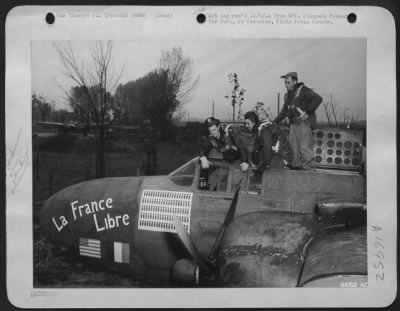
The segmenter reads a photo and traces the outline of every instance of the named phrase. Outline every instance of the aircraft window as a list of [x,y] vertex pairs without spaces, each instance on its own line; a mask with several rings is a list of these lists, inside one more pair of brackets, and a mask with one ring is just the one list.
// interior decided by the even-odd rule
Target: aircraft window
[[213,165],[208,169],[202,169],[200,172],[200,176],[199,180],[198,189],[203,190],[214,191],[227,192],[228,176],[229,171],[227,167],[218,167]]
[[183,167],[182,168],[171,175],[170,176],[171,181],[180,186],[191,186],[193,182],[195,175],[195,170],[196,166],[194,162],[192,162],[187,165]]

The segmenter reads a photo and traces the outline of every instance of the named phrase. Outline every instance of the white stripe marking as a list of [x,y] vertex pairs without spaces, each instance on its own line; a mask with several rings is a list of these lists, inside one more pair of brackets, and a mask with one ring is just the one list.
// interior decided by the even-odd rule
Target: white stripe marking
[[100,245],[100,241],[98,240],[89,240],[88,243],[90,245]]
[[96,245],[92,246],[88,245],[90,246],[82,245],[80,245],[80,247],[92,249],[100,249],[100,245]]
[[120,242],[114,242],[114,258],[115,262],[119,262],[121,263],[123,262],[122,257],[122,243]]
[[84,256],[96,258],[101,258],[100,254],[95,254],[85,253],[81,253],[82,256]]
[[81,253],[86,252],[95,253],[100,254],[100,249],[96,250],[90,249],[80,248],[80,251]]

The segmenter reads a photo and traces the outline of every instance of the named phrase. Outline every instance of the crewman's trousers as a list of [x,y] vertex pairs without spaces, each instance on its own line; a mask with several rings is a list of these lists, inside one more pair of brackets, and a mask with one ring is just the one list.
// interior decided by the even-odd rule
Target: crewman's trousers
[[293,158],[291,163],[292,167],[303,168],[310,168],[313,164],[314,155],[313,146],[313,140],[312,131],[308,120],[299,122],[298,124],[291,124],[289,134],[289,143],[292,149],[293,154]]

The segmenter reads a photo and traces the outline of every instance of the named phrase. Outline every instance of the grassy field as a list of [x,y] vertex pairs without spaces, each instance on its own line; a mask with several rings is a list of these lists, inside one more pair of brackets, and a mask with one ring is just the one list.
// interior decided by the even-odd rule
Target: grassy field
[[[38,160],[34,164],[34,171],[38,168],[37,175],[34,174],[34,202],[40,202],[45,200],[54,193],[70,185],[86,180],[95,179],[95,154],[77,147],[74,151],[73,147],[67,152],[60,152],[42,151],[34,150],[34,154],[39,153]],[[105,159],[106,165],[105,167],[106,177],[118,177],[143,175],[146,161],[146,156],[144,143],[118,140],[112,143],[111,150],[106,152]],[[157,160],[156,175],[164,175],[169,173],[181,165],[198,155],[199,147],[199,143],[194,141],[182,143],[157,143]]]
[[[76,254],[62,251],[48,241],[42,234],[39,219],[41,204],[54,193],[68,186],[87,180],[95,179],[95,156],[90,150],[93,146],[93,140],[82,138],[60,138],[61,142],[54,138],[34,141],[34,165],[33,196],[34,200],[33,209],[34,249],[34,287],[140,287],[144,285],[122,275],[111,273],[81,262]],[[129,139],[116,139],[107,143],[106,162],[106,177],[136,176],[142,174],[146,161],[145,147],[144,143]],[[156,175],[166,174],[198,155],[199,143],[193,140],[177,143],[157,143],[157,160]]]

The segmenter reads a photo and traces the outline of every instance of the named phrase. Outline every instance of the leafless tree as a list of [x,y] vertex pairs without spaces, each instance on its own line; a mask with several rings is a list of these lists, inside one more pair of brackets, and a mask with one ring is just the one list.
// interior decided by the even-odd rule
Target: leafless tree
[[343,128],[347,127],[350,123],[351,119],[349,115],[348,116],[349,108],[347,107],[343,107],[343,119],[342,126]]
[[339,123],[338,124],[337,113],[337,108],[338,104],[336,103],[337,104],[333,104],[333,102],[329,103],[331,104],[331,111],[335,122],[335,126],[338,127]]
[[[323,103],[323,106],[328,123],[328,126],[347,128],[351,128],[355,127],[357,122],[359,119],[359,115],[354,116],[354,112],[350,113],[350,108],[346,107],[341,108],[343,112],[341,117],[339,113],[339,103],[333,101],[333,97],[334,96],[330,95],[330,100]],[[332,120],[333,117],[333,122]]]
[[357,127],[357,123],[359,120],[359,116],[358,114],[356,115],[355,116],[353,111],[352,116],[350,120],[349,125],[350,128],[354,128]]
[[107,100],[107,94],[112,92],[115,88],[122,74],[122,68],[117,72],[112,64],[113,46],[113,41],[97,41],[90,47],[90,61],[86,62],[82,59],[79,59],[75,51],[70,42],[64,45],[56,44],[54,46],[59,56],[65,70],[65,74],[78,86],[83,90],[87,98],[88,107],[87,112],[89,114],[91,125],[94,125],[96,136],[96,177],[105,177],[105,138],[108,124],[107,117],[110,106],[109,100]]
[[324,109],[324,110],[327,120],[329,128],[331,125],[331,120],[330,103],[328,102],[324,102],[322,105]]
[[159,89],[160,99],[153,95],[147,106],[155,109],[147,109],[148,119],[151,121],[153,128],[158,129],[161,139],[165,140],[169,134],[169,129],[173,116],[178,117],[184,105],[192,99],[192,95],[199,81],[199,76],[194,76],[194,61],[189,57],[184,55],[181,47],[174,47],[170,50],[161,51],[158,67],[149,77],[155,87]]
[[168,97],[166,98],[167,102],[177,101],[178,105],[175,109],[179,110],[183,105],[191,100],[191,96],[199,81],[199,76],[194,77],[193,59],[184,56],[182,48],[178,47],[175,47],[170,50],[161,52],[158,70],[167,74],[166,93]]

